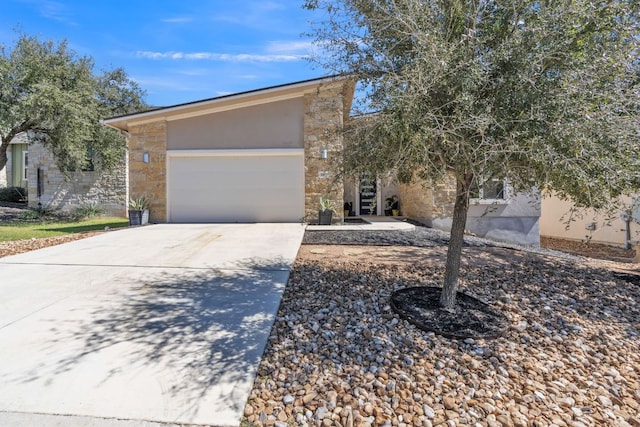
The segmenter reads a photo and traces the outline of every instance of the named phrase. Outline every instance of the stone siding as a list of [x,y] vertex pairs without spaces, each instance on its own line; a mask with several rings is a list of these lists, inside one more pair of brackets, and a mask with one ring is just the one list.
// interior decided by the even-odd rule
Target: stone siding
[[[304,135],[305,157],[305,222],[317,222],[318,214],[320,198],[327,195],[335,204],[335,211],[332,222],[341,222],[343,218],[343,206],[344,186],[342,180],[338,178],[337,172],[343,149],[343,138],[341,133],[344,121],[345,107],[345,81],[337,82],[320,86],[317,91],[304,95]],[[327,159],[321,159],[323,149],[327,149]]]
[[[29,143],[29,162],[27,174],[27,185],[29,206],[70,211],[82,205],[93,203],[97,204],[109,214],[119,216],[124,216],[126,211],[127,197],[127,175],[126,160],[124,156],[122,163],[109,173],[104,173],[98,170],[76,172],[65,178],[57,166],[52,153],[40,143]],[[38,198],[37,177],[37,169],[41,169],[43,186],[41,196]]]
[[[167,126],[165,120],[151,123],[131,126],[129,130],[128,146],[129,150],[129,185],[130,197],[135,198],[141,196],[146,196],[150,203],[150,222],[162,223],[167,221],[166,179],[167,141]],[[144,163],[144,152],[149,153],[149,163]]]
[[455,180],[451,176],[431,187],[429,187],[425,182],[415,178],[411,183],[400,183],[398,187],[399,191],[400,207],[403,215],[414,218],[429,226],[446,229],[450,228],[455,198],[456,185]]

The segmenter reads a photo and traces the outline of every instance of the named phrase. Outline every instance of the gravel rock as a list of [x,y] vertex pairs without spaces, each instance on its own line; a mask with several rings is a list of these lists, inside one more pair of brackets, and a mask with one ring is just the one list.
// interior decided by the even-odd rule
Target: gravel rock
[[[392,290],[415,285],[438,286],[444,277],[443,242],[437,238],[430,243],[407,247],[389,246],[393,239],[410,240],[406,237],[385,236],[381,242],[388,246],[367,251],[353,246],[348,254],[343,246],[323,246],[323,253],[314,253],[311,246],[303,246],[291,274],[249,401],[255,412],[245,419],[259,426],[274,423],[259,415],[271,403],[282,406],[286,395],[296,399],[285,407],[298,425],[373,426],[431,426],[435,425],[506,426],[609,426],[636,425],[640,417],[640,298],[638,286],[616,277],[611,271],[587,266],[581,258],[521,252],[472,242],[463,250],[465,260],[460,277],[460,288],[505,313],[513,327],[496,340],[452,340],[422,331],[397,318],[388,304]],[[346,234],[346,240],[361,242],[365,237]]]

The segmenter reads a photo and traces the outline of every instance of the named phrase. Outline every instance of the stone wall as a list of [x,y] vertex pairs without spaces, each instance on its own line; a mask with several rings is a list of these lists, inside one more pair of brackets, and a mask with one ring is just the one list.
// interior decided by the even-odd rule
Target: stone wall
[[[129,130],[128,146],[129,150],[129,185],[130,197],[135,198],[141,196],[146,196],[150,203],[150,222],[167,222],[166,214],[167,210],[166,191],[167,128],[165,120],[151,123],[131,126]],[[149,163],[144,163],[144,152],[149,154]]]
[[[341,222],[343,218],[343,204],[344,188],[342,180],[338,178],[338,170],[343,148],[343,138],[341,133],[344,121],[345,107],[345,81],[340,81],[320,86],[317,91],[304,96],[304,135],[305,157],[305,222],[316,222],[318,218],[319,203],[321,197],[328,196],[335,204],[335,211],[332,222]],[[327,159],[322,159],[322,150],[327,149]]]
[[[127,176],[126,159],[123,155],[123,162],[108,174],[98,170],[75,172],[66,178],[59,169],[51,152],[41,144],[31,142],[29,146],[29,162],[27,174],[28,180],[27,186],[29,206],[70,211],[85,204],[97,204],[109,214],[119,216],[125,216],[127,201]],[[37,175],[38,168],[42,174],[42,193],[38,198]]]

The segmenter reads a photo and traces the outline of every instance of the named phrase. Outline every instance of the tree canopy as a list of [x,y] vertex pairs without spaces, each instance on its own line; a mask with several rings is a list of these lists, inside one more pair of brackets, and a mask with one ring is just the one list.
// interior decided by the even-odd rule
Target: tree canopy
[[41,142],[52,152],[61,171],[66,173],[87,167],[87,152],[95,154],[98,166],[107,171],[122,160],[125,148],[125,138],[117,132],[100,124],[100,120],[110,116],[144,110],[146,106],[143,100],[144,93],[137,84],[128,78],[124,70],[120,68],[105,71],[99,75],[94,75],[94,63],[91,58],[78,55],[68,48],[67,42],[41,41],[37,38],[21,34],[13,47],[0,46],[0,170],[7,162],[6,152],[9,144],[20,133],[27,132],[31,141]]
[[315,25],[314,34],[322,55],[315,60],[335,72],[350,74],[359,79],[365,95],[363,101],[369,116],[353,121],[346,134],[350,147],[344,157],[344,169],[360,173],[396,172],[401,180],[420,179],[435,182],[454,175],[458,186],[441,304],[453,308],[470,191],[473,185],[495,177],[506,178],[516,190],[532,189],[551,190],[581,206],[606,207],[619,195],[640,188],[640,158],[638,24],[639,3],[635,0],[589,1],[457,0],[306,0],[305,7],[324,10],[326,20]]

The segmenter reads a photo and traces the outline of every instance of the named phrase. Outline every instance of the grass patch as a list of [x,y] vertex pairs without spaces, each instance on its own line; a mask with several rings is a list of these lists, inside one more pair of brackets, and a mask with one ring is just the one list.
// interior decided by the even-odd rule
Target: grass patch
[[24,222],[13,222],[4,224],[0,224],[0,241],[10,241],[37,238],[46,238],[87,231],[104,230],[107,226],[110,228],[118,228],[128,226],[128,219],[124,218],[110,217],[101,217],[78,221],[72,221],[66,222],[62,221]]

